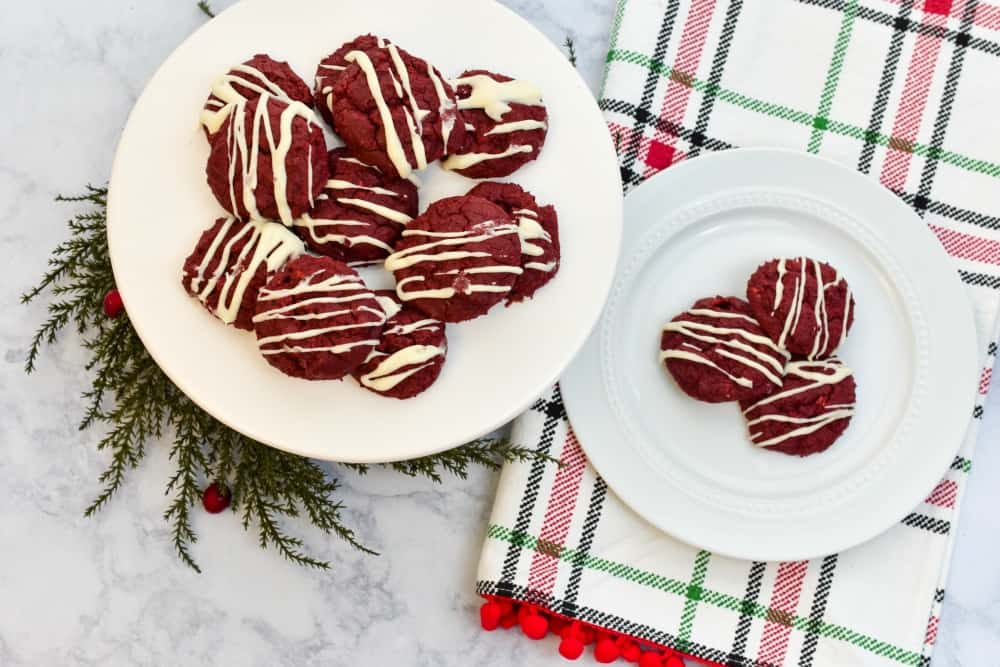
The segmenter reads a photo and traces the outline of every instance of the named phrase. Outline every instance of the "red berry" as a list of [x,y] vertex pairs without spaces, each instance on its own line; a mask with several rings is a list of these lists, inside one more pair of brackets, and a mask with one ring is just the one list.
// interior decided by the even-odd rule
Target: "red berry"
[[640,657],[638,663],[638,667],[663,667],[662,657],[657,651],[649,651],[643,653]]
[[498,628],[502,614],[500,605],[494,602],[485,602],[480,609],[480,615],[481,625],[484,630],[492,631]]
[[618,659],[619,655],[619,650],[614,641],[609,638],[603,638],[598,640],[595,646],[594,653],[595,660],[600,663],[611,663]]
[[540,615],[532,615],[524,618],[521,622],[521,628],[525,635],[534,640],[539,640],[545,637],[548,632],[548,622],[546,618]]
[[215,514],[223,511],[230,505],[231,497],[228,489],[222,484],[217,482],[211,484],[204,490],[202,498],[203,507],[207,512]]
[[117,289],[111,289],[105,296],[103,302],[103,310],[107,317],[111,318],[115,318],[121,314],[124,310],[124,306],[121,295]]
[[584,650],[584,644],[577,639],[571,636],[568,636],[563,638],[559,645],[558,650],[563,657],[570,660],[576,660],[581,656]]

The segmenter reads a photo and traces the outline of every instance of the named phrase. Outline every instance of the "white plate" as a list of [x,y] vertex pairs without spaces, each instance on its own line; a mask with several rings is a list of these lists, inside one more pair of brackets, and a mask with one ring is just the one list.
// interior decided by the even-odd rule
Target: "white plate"
[[[517,415],[561,373],[596,322],[613,277],[621,230],[622,209],[619,173],[610,137],[591,93],[561,52],[533,27],[505,8],[486,0],[441,0],[420,3],[382,0],[246,0],[221,14],[187,39],[161,66],[134,107],[118,148],[110,184],[108,234],[116,280],[133,323],[156,362],[187,395],[222,422],[260,441],[306,456],[354,462],[388,461],[428,455],[484,435]],[[359,388],[354,382],[311,382],[285,377],[259,357],[253,336],[219,324],[180,288],[180,269],[202,230],[222,213],[206,185],[204,172],[208,149],[196,119],[214,78],[255,53],[266,52],[287,61],[309,82],[319,60],[346,40],[368,31],[380,34],[436,64],[449,77],[469,68],[485,68],[531,80],[543,90],[552,125],[541,157],[511,177],[559,211],[563,259],[560,274],[530,302],[509,308],[497,306],[488,316],[448,328],[449,356],[439,381],[420,397],[405,401],[383,398]],[[474,182],[433,167],[422,175],[421,205],[470,189]]]
[[[720,554],[759,560],[803,559],[841,551],[879,534],[916,507],[940,478],[954,457],[971,417],[977,373],[975,329],[970,305],[947,255],[921,220],[892,194],[856,172],[819,158],[787,151],[750,149],[725,152],[678,164],[639,187],[626,198],[626,232],[618,274],[601,321],[561,381],[568,412],[585,453],[616,493],[640,515],[679,539]],[[685,396],[657,361],[662,324],[700,297],[718,294],[744,296],[746,280],[759,264],[773,257],[806,255],[829,261],[843,272],[855,293],[857,308],[854,329],[838,353],[856,372],[857,411],[845,435],[824,453],[800,459],[751,446],[737,405],[700,403]]]

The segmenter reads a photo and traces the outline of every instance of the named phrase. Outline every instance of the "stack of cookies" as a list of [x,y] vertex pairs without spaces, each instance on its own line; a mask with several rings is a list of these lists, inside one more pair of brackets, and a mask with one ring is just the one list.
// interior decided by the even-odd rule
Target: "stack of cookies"
[[[215,198],[226,214],[203,233],[183,268],[182,286],[224,323],[255,332],[262,357],[283,373],[308,380],[337,379],[352,375],[362,387],[386,396],[405,399],[425,391],[440,375],[447,350],[445,325],[480,317],[499,303],[513,304],[529,298],[556,275],[561,257],[556,211],[513,182],[480,182],[466,194],[420,205],[418,173],[433,163],[471,179],[505,178],[540,155],[549,124],[540,91],[528,82],[484,70],[468,70],[450,80],[428,62],[376,35],[363,35],[343,44],[319,63],[312,89],[286,64],[261,53],[231,69],[214,83],[200,116],[210,147],[205,176]],[[395,278],[396,289],[385,293],[369,289],[355,267],[380,265]],[[323,119],[345,145],[328,150]]]
[[854,412],[856,387],[851,369],[833,355],[850,330],[855,316],[854,298],[845,278],[829,264],[805,257],[774,259],[761,265],[748,279],[745,299],[719,296],[700,300],[662,327],[660,360],[681,389],[692,398],[711,403],[738,401],[747,423],[751,442],[756,446],[791,455],[805,456],[826,450],[844,433]]

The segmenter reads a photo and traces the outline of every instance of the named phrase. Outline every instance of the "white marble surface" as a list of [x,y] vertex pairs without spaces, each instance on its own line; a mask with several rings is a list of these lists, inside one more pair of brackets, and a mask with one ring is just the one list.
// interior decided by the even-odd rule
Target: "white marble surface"
[[[502,633],[481,633],[471,585],[497,476],[476,470],[467,481],[450,480],[442,486],[377,472],[363,478],[347,473],[342,498],[362,540],[384,554],[377,559],[351,552],[335,540],[310,539],[310,547],[335,564],[332,573],[317,573],[285,564],[272,552],[263,552],[229,515],[195,514],[201,538],[194,551],[206,573],[197,576],[174,558],[162,515],[168,464],[164,447],[155,445],[115,502],[94,519],[82,519],[81,510],[98,490],[95,479],[107,460],[94,449],[99,432],[76,432],[80,392],[88,383],[74,335],[48,351],[35,375],[26,379],[20,367],[32,331],[44,316],[42,305],[23,308],[16,299],[42,269],[50,248],[63,237],[67,211],[52,203],[52,196],[106,180],[118,134],[134,101],[159,62],[204,19],[191,0],[144,0],[140,3],[58,1],[7,6],[0,24],[0,84],[6,107],[0,130],[0,245],[9,268],[0,295],[0,444],[0,665],[138,664],[509,665],[562,664],[552,639],[536,643]],[[963,513],[935,663],[941,666],[995,664],[1000,651],[1000,513],[1000,448],[1000,396],[993,392]],[[581,72],[593,87],[599,80],[614,0],[506,0],[560,45],[568,34],[575,36]]]

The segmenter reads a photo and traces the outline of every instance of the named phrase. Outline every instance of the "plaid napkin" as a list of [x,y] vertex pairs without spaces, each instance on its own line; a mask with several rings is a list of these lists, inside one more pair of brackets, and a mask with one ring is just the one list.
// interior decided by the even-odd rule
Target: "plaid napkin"
[[483,611],[484,627],[520,625],[530,637],[558,631],[564,638],[559,650],[570,657],[596,638],[596,658],[605,662],[620,654],[633,661],[644,649],[659,648],[640,665],[677,664],[670,651],[723,665],[928,665],[933,648],[959,504],[966,481],[997,346],[997,314],[1000,301],[1000,174],[1000,149],[1000,7],[969,0],[618,0],[601,103],[616,142],[626,189],[683,159],[738,146],[781,146],[817,153],[858,169],[896,193],[924,219],[949,253],[975,307],[983,364],[979,396],[961,452],[936,488],[901,523],[870,542],[846,552],[804,562],[746,562],[713,555],[659,533],[624,505],[590,466],[575,439],[556,386],[515,423],[513,437],[565,461],[565,468],[539,462],[508,465],[503,472],[479,569],[477,591],[489,600]]

